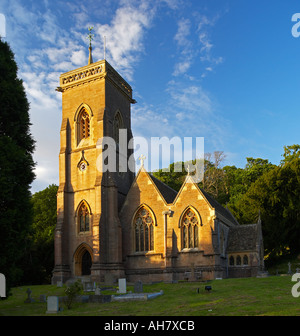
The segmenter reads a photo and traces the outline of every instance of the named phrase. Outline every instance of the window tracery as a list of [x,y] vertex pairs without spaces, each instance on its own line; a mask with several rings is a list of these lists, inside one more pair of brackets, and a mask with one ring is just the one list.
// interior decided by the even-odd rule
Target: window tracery
[[79,124],[79,143],[82,139],[86,139],[89,138],[90,134],[90,118],[89,114],[84,107],[81,111],[78,118]]
[[140,208],[135,216],[134,220],[135,238],[135,248],[136,252],[150,251],[154,250],[154,221],[150,211],[144,206]]
[[199,245],[199,226],[198,219],[195,212],[190,208],[185,212],[185,213],[182,218],[181,229],[182,227],[182,244],[183,248],[197,248]]
[[86,232],[90,230],[90,214],[87,206],[84,201],[82,203],[79,208],[78,212],[78,216],[79,232]]

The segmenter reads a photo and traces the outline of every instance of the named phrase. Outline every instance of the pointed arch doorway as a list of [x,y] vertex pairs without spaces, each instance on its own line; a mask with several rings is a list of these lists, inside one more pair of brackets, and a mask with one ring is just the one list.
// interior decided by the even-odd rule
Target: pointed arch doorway
[[91,273],[92,259],[90,253],[86,250],[82,256],[81,267],[81,275],[90,275]]
[[87,244],[83,243],[77,249],[74,255],[75,269],[75,275],[78,276],[83,276],[90,275],[91,273],[91,268],[93,260],[92,259],[92,250]]

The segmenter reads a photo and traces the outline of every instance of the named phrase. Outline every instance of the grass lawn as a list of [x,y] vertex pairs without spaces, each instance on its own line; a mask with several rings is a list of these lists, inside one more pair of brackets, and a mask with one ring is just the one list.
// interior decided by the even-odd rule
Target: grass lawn
[[[249,315],[256,316],[260,315],[277,316],[281,315],[292,316],[300,316],[300,298],[292,297],[291,290],[294,284],[289,276],[272,276],[265,278],[251,278],[215,280],[208,283],[212,286],[212,291],[208,294],[204,289],[206,283],[196,282],[190,283],[181,281],[177,284],[167,284],[161,283],[142,286],[146,293],[164,291],[164,295],[148,301],[142,301],[99,303],[75,303],[69,311],[64,305],[63,310],[56,315],[63,316],[187,316],[244,316]],[[0,300],[0,316],[35,316],[46,315],[47,304],[39,302],[39,294],[64,296],[64,288],[58,288],[52,285],[43,285],[39,286],[29,286],[13,288],[11,296],[5,300]],[[32,289],[32,298],[36,299],[34,303],[23,303],[27,297],[26,291],[28,287]],[[128,290],[134,290],[129,285]]]

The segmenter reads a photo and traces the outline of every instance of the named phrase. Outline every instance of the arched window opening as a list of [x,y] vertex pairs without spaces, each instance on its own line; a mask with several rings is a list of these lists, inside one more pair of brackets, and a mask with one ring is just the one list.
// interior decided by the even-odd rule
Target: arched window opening
[[90,216],[89,211],[87,205],[83,202],[78,210],[79,232],[86,232],[90,230],[89,217]]
[[230,256],[229,260],[229,264],[230,266],[234,266],[234,257],[232,256]]
[[239,266],[241,265],[241,258],[239,254],[236,259],[236,265]]
[[79,115],[79,142],[83,139],[85,139],[89,137],[90,135],[90,118],[88,113],[85,108],[82,108],[82,109]]
[[113,125],[113,137],[117,145],[118,145],[120,141],[119,135],[119,131],[122,127],[123,129],[123,123],[122,118],[120,112],[117,112],[114,118]]
[[244,255],[243,260],[243,265],[248,265],[248,256],[246,255]]
[[147,208],[143,207],[141,207],[135,216],[134,220],[135,236],[135,248],[136,252],[140,252],[153,251],[154,249],[154,221],[152,216],[150,212]]
[[182,218],[181,229],[182,227],[182,244],[183,248],[197,248],[199,245],[199,225],[197,217],[195,213],[192,209],[188,209]]

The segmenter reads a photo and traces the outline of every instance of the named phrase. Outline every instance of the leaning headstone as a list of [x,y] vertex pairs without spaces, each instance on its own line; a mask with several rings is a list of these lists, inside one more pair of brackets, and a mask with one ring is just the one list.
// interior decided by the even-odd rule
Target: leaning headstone
[[125,293],[127,292],[126,285],[126,280],[124,277],[123,279],[119,279],[119,293]]
[[143,293],[143,284],[140,280],[136,282],[135,281],[134,288],[134,293]]
[[95,290],[95,295],[101,295],[101,290],[98,286]]
[[59,310],[59,298],[56,296],[48,296],[47,301],[47,312],[45,313],[57,313]]
[[28,296],[27,299],[23,302],[26,303],[31,303],[35,301],[31,298],[31,294],[32,292],[30,288],[28,288],[26,292]]

